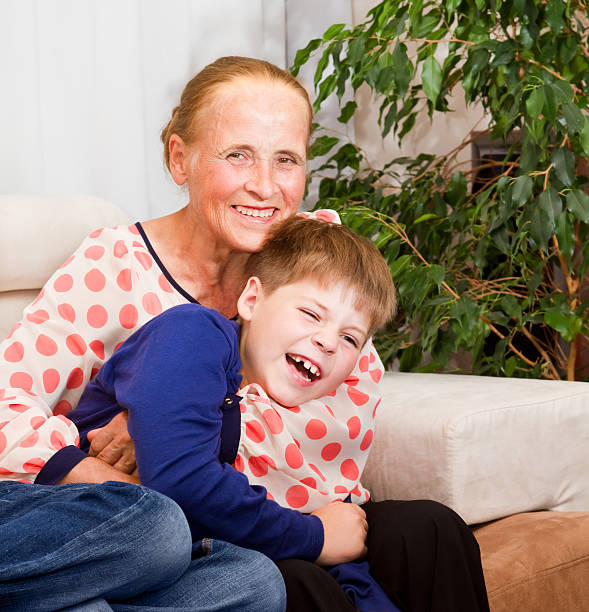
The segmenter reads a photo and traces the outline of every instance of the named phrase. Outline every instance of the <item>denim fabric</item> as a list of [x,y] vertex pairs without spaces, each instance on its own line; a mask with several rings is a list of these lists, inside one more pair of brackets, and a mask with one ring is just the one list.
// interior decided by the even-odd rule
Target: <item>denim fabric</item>
[[261,554],[218,541],[199,542],[192,546],[189,528],[182,512],[172,500],[144,487],[112,482],[101,484],[77,484],[57,486],[34,485],[5,481],[0,483],[0,609],[37,612],[64,610],[73,612],[195,610],[203,611],[232,610],[247,612],[257,610],[285,610],[284,586],[278,571],[272,562]]

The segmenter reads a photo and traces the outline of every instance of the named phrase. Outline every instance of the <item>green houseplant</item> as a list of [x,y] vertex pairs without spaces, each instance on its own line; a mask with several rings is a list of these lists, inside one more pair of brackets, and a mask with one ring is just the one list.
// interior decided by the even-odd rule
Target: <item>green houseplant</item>
[[[449,371],[457,369],[455,355],[468,354],[469,372],[509,376],[586,379],[579,356],[589,335],[589,194],[585,161],[589,156],[589,118],[587,107],[589,88],[589,10],[583,0],[386,0],[373,7],[362,24],[352,28],[338,23],[297,53],[293,68],[295,75],[311,56],[319,56],[315,74],[316,110],[331,94],[340,97],[340,123],[347,124],[358,110],[357,101],[342,102],[344,92],[368,87],[379,110],[379,125],[383,135],[394,134],[401,142],[410,138],[419,115],[451,112],[450,96],[460,90],[468,105],[479,103],[488,117],[488,137],[507,143],[504,159],[483,161],[486,175],[473,182],[474,168],[458,162],[458,149],[443,155],[422,154],[392,159],[382,167],[370,167],[358,146],[344,137],[318,129],[310,153],[325,160],[311,175],[319,184],[318,207],[337,208],[346,224],[375,240],[388,262],[400,296],[401,314],[391,327],[376,337],[376,345],[386,365],[398,361],[401,370]],[[470,146],[471,135],[465,132],[461,147]]]

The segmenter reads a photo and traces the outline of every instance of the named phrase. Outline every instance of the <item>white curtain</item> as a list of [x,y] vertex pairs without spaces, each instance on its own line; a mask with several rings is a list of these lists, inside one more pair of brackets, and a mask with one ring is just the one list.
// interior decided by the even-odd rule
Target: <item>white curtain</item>
[[[186,81],[205,65],[219,56],[232,54],[260,57],[285,67],[291,64],[296,51],[334,22],[352,22],[351,0],[99,0],[0,0],[0,193],[85,193],[113,200],[133,218],[144,219],[165,214],[183,206],[186,196],[165,173],[159,136]],[[302,77],[312,83],[312,74],[309,70]]]

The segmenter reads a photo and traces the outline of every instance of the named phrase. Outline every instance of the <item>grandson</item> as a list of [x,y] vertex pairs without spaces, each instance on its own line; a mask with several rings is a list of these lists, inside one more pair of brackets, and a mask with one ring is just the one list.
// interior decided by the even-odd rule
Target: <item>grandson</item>
[[[305,515],[336,499],[364,502],[369,498],[359,481],[372,439],[374,411],[354,389],[354,379],[349,377],[371,333],[395,315],[395,291],[387,265],[374,245],[340,225],[292,216],[276,228],[260,252],[250,257],[247,272],[250,277],[238,301],[240,325],[201,305],[188,304],[171,308],[144,325],[113,354],[84,392],[76,409],[68,415],[81,432],[81,449],[87,450],[86,432],[128,409],[128,428],[134,443],[141,483],[174,498],[186,513],[194,540],[213,536],[263,552],[272,558],[318,559],[323,543],[322,525],[315,515]],[[326,404],[309,400],[347,392],[358,407],[354,414],[335,414]],[[378,360],[373,354],[364,356],[358,367],[372,370],[375,381],[383,374]]]

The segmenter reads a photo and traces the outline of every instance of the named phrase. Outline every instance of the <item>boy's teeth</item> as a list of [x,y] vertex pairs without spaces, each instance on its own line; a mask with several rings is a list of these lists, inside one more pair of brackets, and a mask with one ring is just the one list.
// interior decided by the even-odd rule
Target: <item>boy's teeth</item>
[[274,213],[274,209],[270,208],[262,210],[253,208],[247,208],[239,205],[234,207],[238,212],[247,216],[266,218],[270,217]]
[[313,375],[317,376],[319,372],[319,368],[315,365],[313,364],[309,361],[302,358],[298,356],[292,356],[292,358],[295,362],[300,363],[302,362],[302,364],[304,368],[311,372]]

